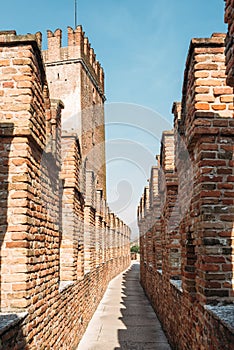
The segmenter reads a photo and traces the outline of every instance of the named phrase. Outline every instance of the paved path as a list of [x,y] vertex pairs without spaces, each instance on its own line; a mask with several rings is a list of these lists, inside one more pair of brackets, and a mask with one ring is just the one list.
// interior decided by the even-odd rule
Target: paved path
[[139,263],[133,263],[130,269],[119,275],[110,282],[109,286],[82,339],[77,350],[167,350],[171,350],[159,321],[152,308],[139,282]]

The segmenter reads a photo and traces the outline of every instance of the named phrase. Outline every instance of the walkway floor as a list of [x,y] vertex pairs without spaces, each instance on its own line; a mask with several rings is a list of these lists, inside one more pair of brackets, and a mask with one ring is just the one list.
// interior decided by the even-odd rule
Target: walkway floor
[[133,263],[129,269],[112,280],[109,285],[107,290],[84,335],[77,349],[78,350],[171,350],[160,323],[149,302],[139,282],[139,263]]

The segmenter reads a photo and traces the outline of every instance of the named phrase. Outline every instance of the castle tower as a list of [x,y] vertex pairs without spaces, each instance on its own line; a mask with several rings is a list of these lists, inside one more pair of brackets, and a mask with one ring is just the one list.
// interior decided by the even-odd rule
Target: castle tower
[[75,30],[68,26],[68,47],[62,47],[62,31],[58,28],[54,33],[47,31],[48,48],[43,54],[51,98],[58,98],[62,100],[65,106],[62,116],[62,127],[63,131],[76,132],[81,144],[82,160],[86,170],[90,170],[94,172],[96,185],[96,189],[102,189],[106,199],[106,177],[105,154],[105,133],[104,110],[104,103],[105,99],[104,92],[104,73],[100,63],[96,60],[96,56],[81,26],[77,26]]

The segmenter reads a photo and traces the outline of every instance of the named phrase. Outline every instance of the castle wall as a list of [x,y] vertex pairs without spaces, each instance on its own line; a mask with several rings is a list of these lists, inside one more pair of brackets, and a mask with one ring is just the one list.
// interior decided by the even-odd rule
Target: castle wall
[[[93,239],[100,225],[108,226],[106,213],[99,211],[99,222],[96,221],[97,203],[94,199],[97,188],[82,165],[82,154],[77,136],[74,132],[61,130],[61,118],[64,105],[60,100],[50,99],[46,76],[40,48],[41,34],[20,36],[13,32],[0,32],[0,136],[1,140],[0,151],[1,162],[0,171],[1,186],[0,197],[1,206],[0,215],[1,267],[0,294],[1,298],[0,329],[0,350],[17,349],[71,349],[76,347],[106,289],[108,282],[117,274],[130,265],[129,230],[125,230],[125,237],[128,247],[128,251],[120,250],[114,259],[106,252],[112,248],[102,244],[106,241],[100,231],[99,236],[101,261],[97,258],[92,239],[88,244],[84,238],[86,228],[91,229]],[[105,201],[104,195],[100,191],[100,201]],[[114,230],[108,234],[120,235]]]
[[[233,98],[232,89],[226,85],[225,64],[225,35],[214,33],[210,39],[193,39],[190,46],[185,70],[182,103],[173,103],[174,131],[163,133],[159,166],[158,172],[154,172],[155,180],[151,179],[149,191],[155,199],[151,199],[149,208],[147,195],[143,194],[138,211],[141,247],[141,282],[159,317],[166,331],[172,347],[180,349],[232,349],[234,337],[232,320],[233,310],[233,201],[233,123],[232,104]],[[158,203],[158,214],[155,213],[155,203]],[[158,192],[153,186],[158,182]]]

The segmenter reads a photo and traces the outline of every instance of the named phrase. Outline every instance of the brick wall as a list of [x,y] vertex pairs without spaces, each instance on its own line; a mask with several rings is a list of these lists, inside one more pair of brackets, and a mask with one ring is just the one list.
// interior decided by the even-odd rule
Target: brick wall
[[[61,116],[64,106],[61,101],[50,98],[40,47],[41,34],[20,36],[12,32],[0,32],[0,156],[1,160],[0,171],[1,190],[0,195],[1,282],[0,349],[72,349],[76,347],[111,278],[128,266],[130,261],[130,251],[129,246],[130,232],[122,222],[122,237],[126,240],[127,251],[122,247],[123,241],[119,241],[119,250],[115,257],[111,257],[110,250],[116,248],[111,246],[111,235],[120,235],[116,227],[109,231],[108,209],[103,192],[97,188],[93,175],[82,166],[82,154],[77,133],[69,129],[65,132]],[[99,201],[104,204],[100,210],[96,193],[100,194]],[[99,248],[93,242],[98,235]],[[107,234],[109,245],[105,245],[107,241]]]
[[228,31],[226,39],[226,53],[225,51],[226,57],[226,68],[227,80],[227,84],[233,87],[234,85],[234,23],[234,4],[233,0],[225,0],[225,21],[228,25]]
[[[190,46],[185,70],[182,103],[173,103],[174,125],[174,132],[165,132],[162,137],[161,152],[158,166],[153,168],[150,182],[151,204],[148,208],[147,196],[143,195],[138,210],[141,250],[141,282],[163,324],[173,348],[190,350],[201,349],[232,349],[234,340],[233,317],[233,216],[233,113],[233,96],[232,89],[226,85],[225,64],[225,35],[214,33],[210,39],[192,39]],[[153,187],[158,183],[158,191]],[[157,205],[157,215],[154,209]]]

